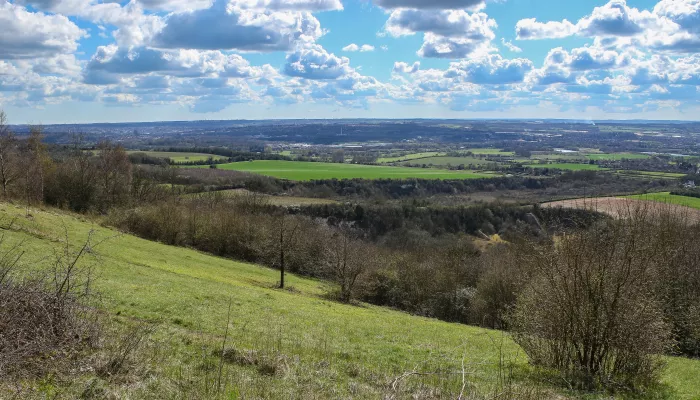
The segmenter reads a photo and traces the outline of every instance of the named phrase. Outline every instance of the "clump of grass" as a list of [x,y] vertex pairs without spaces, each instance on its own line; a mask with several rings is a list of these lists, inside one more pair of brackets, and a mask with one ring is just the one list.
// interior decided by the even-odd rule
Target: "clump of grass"
[[[289,357],[283,354],[278,354],[270,355],[254,350],[241,350],[233,348],[227,348],[220,354],[223,360],[228,363],[246,367],[255,367],[259,374],[271,376],[282,375],[289,370]],[[216,352],[215,356],[220,355]]]

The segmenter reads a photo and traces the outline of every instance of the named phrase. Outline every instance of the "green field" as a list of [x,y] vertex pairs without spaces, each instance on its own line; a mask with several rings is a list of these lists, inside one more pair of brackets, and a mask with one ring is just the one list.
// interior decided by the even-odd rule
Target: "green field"
[[688,174],[678,173],[659,172],[649,171],[625,170],[618,170],[616,173],[629,176],[646,176],[663,178],[676,179],[683,178]]
[[524,166],[534,168],[546,168],[566,170],[576,171],[591,170],[606,170],[603,168],[601,168],[597,165],[586,164],[566,163],[555,163],[551,164],[529,164]]
[[561,162],[574,161],[587,161],[586,157],[580,154],[574,154],[570,153],[566,154],[562,153],[549,153],[545,154],[533,154],[530,158],[534,160],[555,161]]
[[612,160],[617,161],[625,159],[631,159],[629,160],[640,159],[647,159],[652,157],[646,154],[630,153],[613,153],[611,154],[589,154],[585,157],[592,160]]
[[420,164],[440,166],[445,166],[450,165],[455,167],[463,164],[466,166],[470,164],[477,165],[485,165],[491,163],[491,162],[485,159],[481,159],[476,157],[450,157],[445,156],[441,157],[429,157],[418,160],[412,161],[408,161],[404,164]]
[[140,153],[144,153],[149,156],[159,158],[167,158],[171,159],[174,163],[197,162],[205,161],[212,157],[215,160],[226,160],[227,157],[209,154],[199,153],[170,152],[141,151],[127,151],[128,154]]
[[449,171],[433,169],[347,164],[283,161],[271,161],[265,160],[261,161],[231,163],[218,165],[219,169],[249,172],[284,179],[300,181],[331,179],[351,179],[356,178],[375,179],[473,179],[494,176],[466,171]]
[[442,155],[444,153],[434,152],[423,152],[421,153],[415,153],[402,156],[394,157],[384,157],[377,160],[378,163],[389,163],[405,161],[414,160]]
[[661,192],[657,193],[651,193],[638,195],[628,196],[626,198],[649,201],[659,202],[663,203],[680,205],[697,209],[700,209],[700,198],[689,197],[685,196],[671,195],[670,192]]
[[[93,241],[109,239],[89,252],[97,258],[95,286],[101,296],[105,316],[122,325],[137,321],[149,321],[156,329],[151,345],[142,350],[151,363],[144,375],[132,374],[128,380],[105,380],[87,369],[80,378],[42,381],[32,387],[41,393],[37,398],[79,398],[87,386],[108,386],[113,398],[206,398],[205,394],[182,396],[180,390],[202,383],[201,374],[218,366],[218,358],[212,356],[221,345],[231,303],[227,347],[258,354],[269,354],[280,364],[281,372],[269,375],[253,365],[223,363],[223,379],[230,386],[228,398],[348,398],[365,399],[388,398],[422,398],[418,394],[431,390],[442,394],[441,398],[456,398],[463,384],[461,371],[468,370],[465,376],[469,394],[479,390],[491,392],[498,379],[499,362],[504,362],[518,384],[543,386],[548,391],[567,395],[564,384],[552,387],[535,379],[521,351],[504,333],[413,316],[381,307],[343,305],[325,299],[324,294],[332,287],[322,282],[288,275],[289,290],[274,289],[279,272],[258,266],[222,259],[184,248],[173,247],[118,233],[85,219],[54,210],[31,210],[33,218],[26,218],[24,207],[0,203],[0,219],[15,222],[4,233],[6,246],[22,242],[30,265],[37,268],[51,264],[45,256],[60,248],[67,232],[75,251],[93,229]],[[700,361],[668,357],[668,368],[662,378],[671,399],[693,399],[700,390]],[[0,398],[13,395],[19,381],[4,387],[0,380]],[[407,376],[395,391],[390,383],[410,371],[416,371],[416,375]]]
[[516,154],[513,152],[509,152],[498,149],[490,148],[471,148],[473,149],[468,149],[464,151],[467,152],[471,152],[472,154],[479,155],[491,155],[512,156]]

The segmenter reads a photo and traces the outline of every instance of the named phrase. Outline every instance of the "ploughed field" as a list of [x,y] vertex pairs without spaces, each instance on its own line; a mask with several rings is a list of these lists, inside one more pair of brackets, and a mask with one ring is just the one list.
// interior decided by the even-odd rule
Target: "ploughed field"
[[[352,179],[356,178],[371,179],[472,179],[492,177],[495,175],[464,171],[454,171],[425,168],[418,168],[332,163],[290,161],[262,160],[261,161],[241,162],[216,165],[218,169],[233,170],[254,173],[282,179],[301,181],[332,179]],[[208,166],[197,166],[203,168],[208,168]]]
[[551,202],[542,204],[543,207],[556,207],[586,209],[596,211],[616,217],[620,217],[628,214],[638,208],[643,207],[655,212],[668,211],[672,211],[684,217],[700,222],[700,199],[689,197],[672,195],[668,192],[647,194],[620,197],[582,198]]

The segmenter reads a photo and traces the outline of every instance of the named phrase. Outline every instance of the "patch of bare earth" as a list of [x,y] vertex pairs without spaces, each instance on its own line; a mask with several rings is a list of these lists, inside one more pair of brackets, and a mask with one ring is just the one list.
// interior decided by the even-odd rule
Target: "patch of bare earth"
[[673,204],[642,200],[613,197],[604,197],[602,198],[591,198],[566,200],[547,203],[542,204],[542,207],[554,207],[584,209],[600,212],[611,216],[617,218],[633,215],[640,212],[665,213],[671,212],[680,216],[689,222],[700,222],[700,210],[689,207]]

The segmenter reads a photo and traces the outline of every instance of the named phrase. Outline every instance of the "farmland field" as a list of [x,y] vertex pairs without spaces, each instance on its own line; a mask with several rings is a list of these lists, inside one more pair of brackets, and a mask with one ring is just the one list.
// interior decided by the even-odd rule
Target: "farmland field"
[[500,149],[490,148],[471,148],[473,149],[468,149],[464,152],[471,152],[472,154],[479,155],[491,155],[512,156],[516,154],[513,152],[504,151]]
[[429,157],[418,160],[412,161],[408,161],[404,164],[420,164],[440,166],[447,166],[448,164],[455,167],[463,164],[466,165],[472,164],[475,165],[483,165],[491,163],[487,160],[474,157],[449,157],[446,156],[442,157]]
[[524,166],[534,168],[546,168],[568,170],[574,171],[591,170],[606,170],[596,165],[587,164],[567,163],[555,163],[551,164],[529,164]]
[[576,161],[585,161],[586,157],[582,155],[578,154],[566,153],[549,153],[545,154],[534,154],[530,157],[534,160],[559,161],[559,162]]
[[424,152],[420,153],[416,153],[410,154],[404,156],[396,157],[388,157],[380,158],[376,161],[379,163],[389,163],[405,161],[414,160],[430,157],[438,156],[444,153],[434,152]]
[[662,178],[674,179],[678,179],[686,176],[686,174],[680,173],[659,172],[649,171],[625,170],[617,170],[616,173],[629,176],[646,176]]
[[[491,390],[499,381],[498,364],[506,363],[518,385],[544,385],[534,380],[522,351],[505,333],[429,319],[370,305],[345,305],[326,300],[323,295],[333,286],[319,281],[288,275],[289,290],[273,289],[279,277],[275,270],[207,255],[190,249],[168,246],[124,234],[57,210],[32,210],[33,219],[25,218],[25,208],[0,203],[0,219],[16,221],[4,234],[7,245],[20,243],[34,254],[52,254],[67,233],[75,251],[91,232],[95,241],[110,238],[90,251],[98,255],[96,288],[101,295],[105,317],[114,319],[119,326],[134,321],[146,321],[155,328],[153,342],[145,350],[153,360],[143,381],[119,380],[110,381],[124,398],[182,398],[178,388],[198,371],[219,363],[214,351],[221,346],[227,319],[231,321],[226,346],[237,351],[271,355],[282,360],[282,374],[262,374],[256,365],[227,363],[223,365],[223,379],[237,386],[229,398],[413,398],[412,394],[431,390],[442,398],[456,398],[463,385],[461,373],[431,374],[435,371],[462,371],[468,367],[467,382],[470,392]],[[699,389],[700,361],[668,357],[668,366],[662,377],[668,399],[694,399]],[[91,381],[102,382],[95,371],[85,370],[86,377],[61,382],[61,398],[79,398]],[[38,397],[55,398],[56,382],[42,382]],[[550,398],[568,398],[566,388],[544,384]],[[4,386],[0,383],[0,398],[14,395],[17,382]],[[402,381],[398,391],[392,390],[391,383],[408,371],[417,372]],[[32,265],[51,267],[49,260],[44,258]],[[588,395],[588,399],[611,397]]]
[[639,200],[650,201],[670,204],[674,204],[693,208],[700,209],[700,198],[689,197],[685,196],[673,195],[668,192],[662,192],[658,193],[651,193],[631,196],[627,196],[627,198]]
[[128,151],[127,154],[143,153],[149,156],[159,158],[167,158],[171,159],[175,163],[196,162],[207,161],[210,157],[216,160],[224,160],[228,158],[226,157],[211,154],[197,153],[173,152],[139,151]]
[[328,179],[351,179],[355,178],[376,179],[474,179],[494,176],[466,171],[448,171],[435,169],[362,165],[307,162],[281,161],[260,161],[232,163],[218,165],[219,169],[249,172],[284,179],[302,181]]
[[585,157],[592,160],[619,160],[628,159],[632,160],[637,159],[647,159],[652,157],[646,154],[628,153],[613,153],[611,154],[589,154]]
[[[679,198],[674,201],[661,201],[668,198],[668,194],[659,193],[651,195],[637,195],[626,197],[614,197],[584,198],[567,200],[545,203],[541,205],[544,207],[555,207],[586,209],[595,211],[615,217],[619,217],[627,215],[638,207],[648,208],[652,212],[669,211],[676,212],[696,222],[700,222],[700,209],[693,204],[692,200],[683,204]],[[682,195],[673,197],[681,197],[685,199]]]

